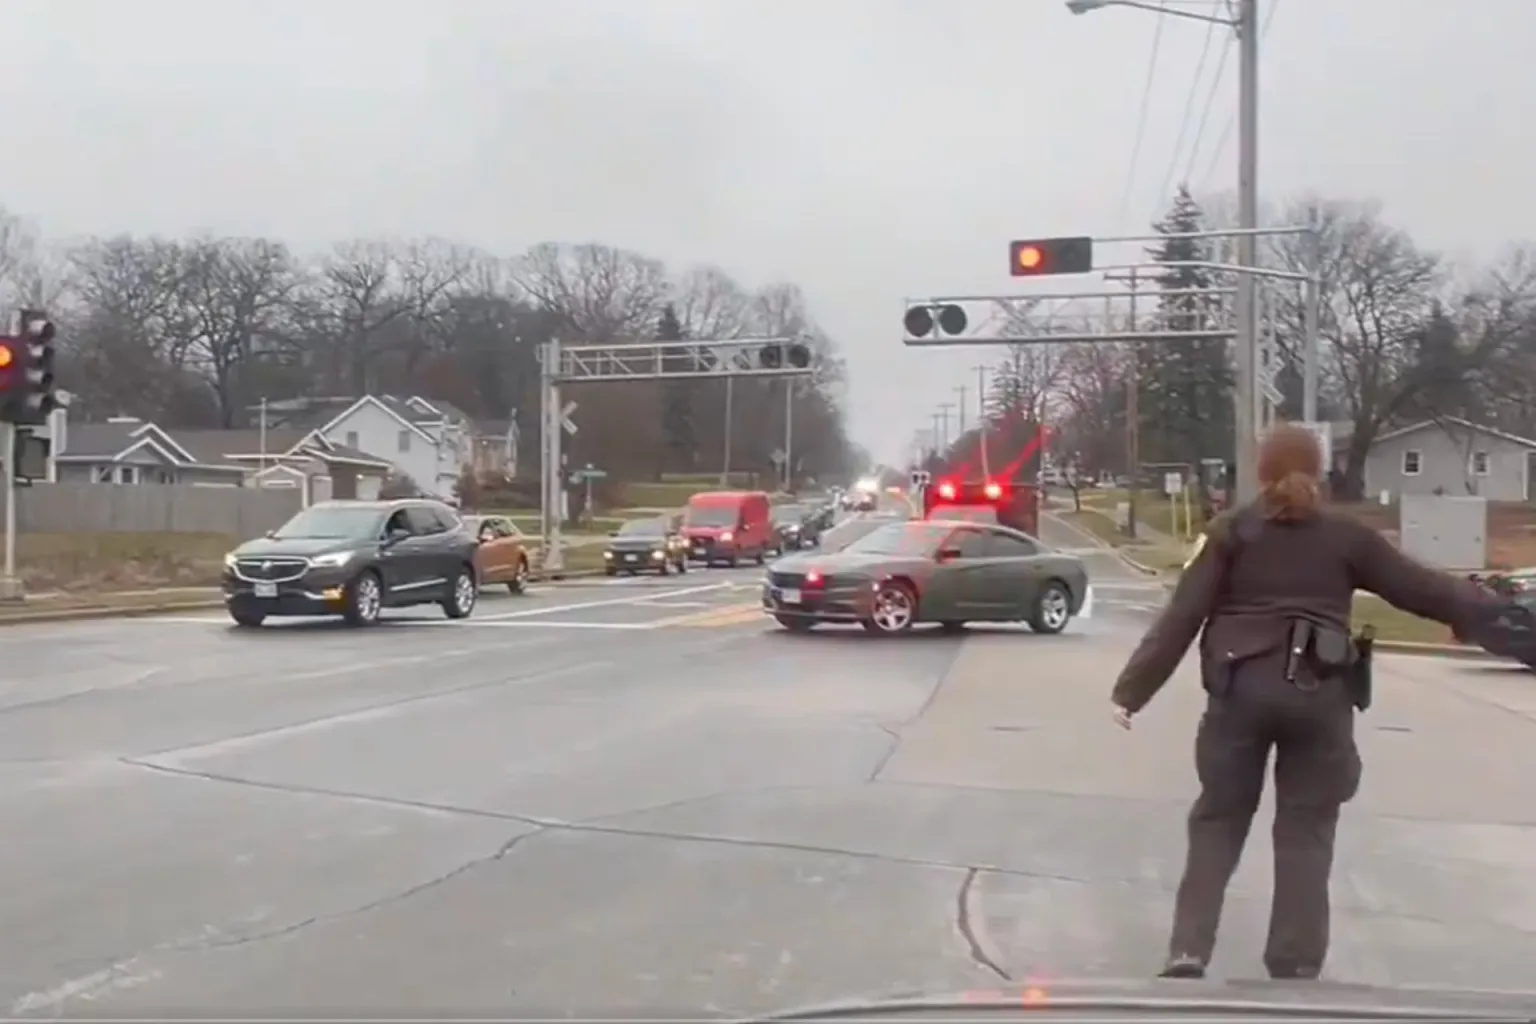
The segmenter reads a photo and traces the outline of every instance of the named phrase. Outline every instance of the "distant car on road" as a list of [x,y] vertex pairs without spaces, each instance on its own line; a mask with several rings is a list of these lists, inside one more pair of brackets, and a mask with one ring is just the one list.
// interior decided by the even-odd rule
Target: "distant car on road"
[[257,627],[272,616],[339,616],[352,626],[375,624],[382,609],[438,603],[450,619],[469,617],[477,601],[479,582],[475,566],[479,540],[452,509],[438,501],[414,499],[392,501],[326,501],[305,509],[268,535],[242,544],[225,556],[222,587],[228,613],[240,627]]
[[687,570],[687,548],[685,543],[679,543],[680,535],[671,532],[669,518],[663,516],[627,521],[611,537],[604,553],[605,573],[611,576],[621,573],[632,575],[643,572],[667,575],[674,571],[684,574]]
[[785,553],[814,545],[818,530],[811,511],[805,506],[797,504],[782,504],[771,507],[771,513],[775,535],[774,541],[777,553]]
[[1508,600],[1515,606],[1493,622],[1483,626],[1476,637],[1456,635],[1457,642],[1477,644],[1494,655],[1519,661],[1529,668],[1536,669],[1536,568],[1523,568],[1504,572],[1470,574],[1469,580]]
[[858,623],[875,634],[900,634],[920,623],[934,623],[955,632],[969,622],[1027,622],[1036,633],[1058,634],[1083,607],[1088,597],[1087,573],[1081,559],[1050,550],[1034,538],[1005,527],[933,520],[886,523],[833,554],[818,552],[789,556],[773,564],[762,589],[763,610],[791,632],[804,632],[821,623]]
[[491,514],[464,516],[465,528],[477,536],[478,546],[475,558],[476,571],[480,585],[505,584],[513,595],[523,593],[530,578],[530,563],[525,536],[509,517]]

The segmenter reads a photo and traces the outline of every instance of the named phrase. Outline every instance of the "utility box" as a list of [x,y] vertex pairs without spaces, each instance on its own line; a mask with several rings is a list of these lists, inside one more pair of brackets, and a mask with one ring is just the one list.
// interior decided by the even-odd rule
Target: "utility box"
[[1403,494],[1400,499],[1400,547],[1403,552],[1429,565],[1451,570],[1478,570],[1486,568],[1488,511],[1486,499],[1479,497],[1459,497]]

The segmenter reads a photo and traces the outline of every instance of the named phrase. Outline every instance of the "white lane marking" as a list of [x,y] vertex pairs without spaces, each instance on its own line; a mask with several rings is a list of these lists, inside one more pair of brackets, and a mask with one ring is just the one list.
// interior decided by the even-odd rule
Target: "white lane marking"
[[1094,606],[1095,596],[1094,587],[1090,584],[1086,589],[1086,593],[1079,613],[1078,618],[1085,620],[1091,619]]
[[[442,620],[444,624],[461,624],[466,621],[491,622],[534,617],[556,613],[580,612],[587,609],[627,605],[640,605],[670,598],[730,589],[730,582],[719,582],[668,591],[586,601],[477,616],[472,620],[461,620],[457,623]],[[228,623],[227,615],[207,615],[203,616],[153,616],[117,621],[142,624],[167,623],[193,624]],[[386,619],[390,623],[397,624],[411,620]],[[319,620],[325,616],[311,617]]]
[[443,620],[421,620],[410,624],[437,627],[522,628],[537,629],[541,628],[592,629],[596,630],[639,631],[651,630],[657,628],[657,623],[619,623],[532,619],[525,621],[493,621],[469,619],[457,621]]
[[652,607],[660,609],[679,609],[716,607],[714,603],[702,601],[675,601],[664,598],[656,598],[645,603],[644,607]]
[[527,618],[562,612],[582,611],[587,609],[625,605],[636,605],[662,597],[677,597],[725,589],[728,585],[723,582],[704,585],[669,591],[664,594],[645,594],[572,603],[491,615],[477,616],[478,621],[496,621]]

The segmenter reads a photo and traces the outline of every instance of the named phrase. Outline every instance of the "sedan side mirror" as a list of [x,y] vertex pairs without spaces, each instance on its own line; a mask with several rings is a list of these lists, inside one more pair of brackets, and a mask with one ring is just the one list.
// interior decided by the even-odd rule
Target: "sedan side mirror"
[[939,550],[937,554],[937,561],[942,562],[957,560],[963,555],[959,548],[951,547],[947,547]]

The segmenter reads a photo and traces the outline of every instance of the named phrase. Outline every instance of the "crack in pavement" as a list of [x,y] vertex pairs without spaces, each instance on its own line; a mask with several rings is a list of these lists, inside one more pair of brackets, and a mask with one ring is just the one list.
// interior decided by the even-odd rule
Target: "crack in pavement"
[[978,966],[989,971],[1005,981],[1013,981],[1012,975],[998,962],[998,958],[990,952],[977,929],[977,923],[980,917],[972,908],[972,898],[975,884],[981,873],[980,869],[972,867],[965,874],[956,897],[956,928],[966,945],[971,959]]

